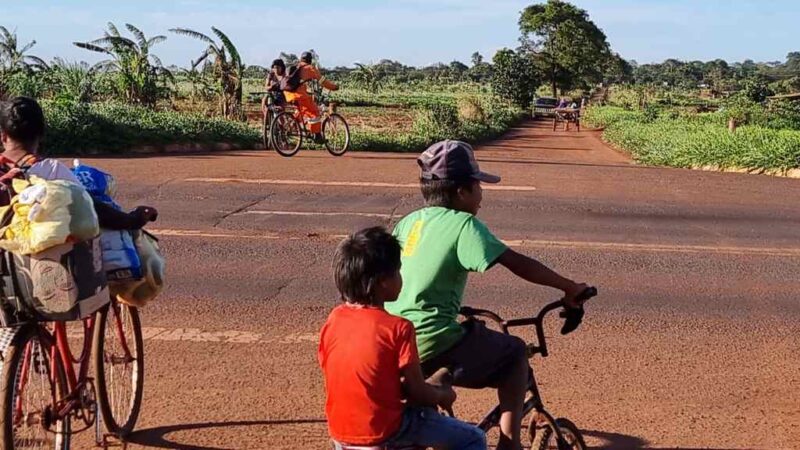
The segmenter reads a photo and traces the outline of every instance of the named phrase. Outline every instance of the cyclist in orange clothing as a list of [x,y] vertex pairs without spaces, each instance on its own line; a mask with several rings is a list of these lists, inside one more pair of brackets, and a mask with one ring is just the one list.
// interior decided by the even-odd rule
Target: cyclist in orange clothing
[[285,91],[285,94],[287,102],[293,102],[297,105],[298,111],[303,120],[307,120],[309,125],[309,129],[315,136],[316,140],[321,141],[321,122],[319,109],[312,95],[307,92],[306,82],[313,80],[319,80],[322,87],[333,91],[338,90],[338,86],[321,75],[318,69],[312,65],[312,61],[313,55],[309,52],[303,52],[300,59],[297,70],[300,70],[300,79],[301,83],[297,90],[293,91]]

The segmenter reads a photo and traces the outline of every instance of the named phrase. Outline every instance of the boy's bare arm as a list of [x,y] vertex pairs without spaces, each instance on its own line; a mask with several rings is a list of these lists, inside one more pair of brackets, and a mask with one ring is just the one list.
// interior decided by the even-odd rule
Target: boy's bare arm
[[434,406],[451,407],[455,401],[456,395],[452,388],[432,385],[425,381],[419,362],[415,362],[406,366],[402,371],[402,375],[404,379],[404,387],[410,403],[423,406]]
[[565,293],[565,300],[569,306],[574,307],[580,306],[573,300],[588,287],[581,283],[577,283],[560,275],[535,259],[529,257],[519,253],[509,248],[497,259],[497,263],[504,266],[516,275],[530,282],[537,284],[555,288],[561,290]]

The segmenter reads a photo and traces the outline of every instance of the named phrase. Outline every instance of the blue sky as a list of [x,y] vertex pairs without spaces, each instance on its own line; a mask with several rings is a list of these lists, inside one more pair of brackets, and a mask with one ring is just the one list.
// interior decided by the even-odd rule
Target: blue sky
[[[381,1],[353,0],[159,0],[114,1],[110,0],[0,0],[0,24],[17,31],[21,40],[38,40],[32,53],[47,59],[57,56],[78,60],[97,61],[97,56],[72,46],[72,41],[85,41],[102,36],[107,21],[113,21],[121,28],[126,21],[140,27],[148,35],[169,34],[168,41],[158,46],[155,51],[166,64],[186,65],[201,52],[203,45],[198,41],[168,33],[169,28],[180,26],[209,32],[212,25],[222,29],[234,40],[247,63],[267,65],[282,50],[298,53],[307,48],[317,49],[325,66],[375,62],[384,57],[419,66],[456,59],[467,62],[476,49],[489,58],[499,48],[517,46],[519,12],[534,1],[500,0],[403,0]],[[614,50],[641,63],[663,60],[670,57],[687,60],[722,58],[733,62],[749,58],[759,61],[783,60],[788,51],[800,50],[800,0],[572,0],[575,4],[587,10],[594,21],[605,31]]]

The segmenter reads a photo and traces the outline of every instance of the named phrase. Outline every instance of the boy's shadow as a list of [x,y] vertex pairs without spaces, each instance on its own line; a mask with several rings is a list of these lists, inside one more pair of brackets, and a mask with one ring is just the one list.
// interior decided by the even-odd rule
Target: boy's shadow
[[202,423],[170,425],[139,430],[126,437],[126,442],[157,448],[184,450],[233,450],[237,447],[214,447],[179,443],[169,439],[168,434],[184,431],[189,431],[196,435],[198,431],[219,428],[256,426],[310,424],[326,423],[325,419],[296,419],[292,420],[271,420],[249,421],[211,422]]
[[[609,432],[605,432],[593,430],[582,430],[583,435],[587,438],[594,438],[603,442],[598,446],[588,447],[593,450],[643,450],[647,449],[656,450],[701,450],[703,449],[692,447],[650,447],[647,441],[639,437]],[[747,450],[745,449],[730,449],[702,447],[706,450]]]

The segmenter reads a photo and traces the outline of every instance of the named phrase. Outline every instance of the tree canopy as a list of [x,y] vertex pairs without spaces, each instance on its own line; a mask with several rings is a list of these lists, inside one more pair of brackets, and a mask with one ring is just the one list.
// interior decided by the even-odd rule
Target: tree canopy
[[550,85],[555,97],[559,88],[563,91],[581,87],[586,87],[602,80],[604,69],[610,56],[610,49],[605,34],[590,20],[587,12],[561,0],[549,0],[545,3],[532,5],[524,9],[519,20],[523,47],[535,55],[534,59],[543,77]]

